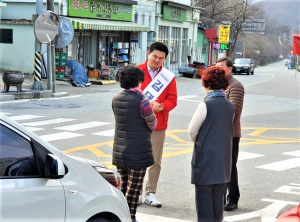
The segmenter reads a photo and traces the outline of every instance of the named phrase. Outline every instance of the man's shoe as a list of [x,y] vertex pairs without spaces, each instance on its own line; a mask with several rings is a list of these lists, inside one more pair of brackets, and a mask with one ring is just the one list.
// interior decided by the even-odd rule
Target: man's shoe
[[160,207],[162,206],[160,202],[156,199],[154,194],[152,193],[148,193],[150,194],[146,195],[144,202],[145,203],[151,205],[153,207]]
[[142,195],[140,195],[138,201],[138,205],[142,204]]
[[228,202],[227,203],[224,207],[224,210],[227,211],[232,211],[237,209],[238,207],[238,205],[234,203]]

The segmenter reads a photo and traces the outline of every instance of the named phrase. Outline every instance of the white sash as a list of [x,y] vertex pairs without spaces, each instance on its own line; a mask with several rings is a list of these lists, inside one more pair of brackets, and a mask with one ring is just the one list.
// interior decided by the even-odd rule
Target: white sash
[[169,84],[175,76],[175,74],[168,70],[163,67],[162,69],[143,91],[144,95],[150,100],[154,100],[158,98],[160,95],[165,89]]

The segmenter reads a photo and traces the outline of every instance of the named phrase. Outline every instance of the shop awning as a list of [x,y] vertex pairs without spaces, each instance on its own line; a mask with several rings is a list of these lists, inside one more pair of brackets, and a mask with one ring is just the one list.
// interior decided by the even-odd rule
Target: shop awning
[[149,27],[140,25],[132,22],[115,21],[107,20],[79,18],[66,17],[73,25],[74,29],[85,30],[96,30],[117,31],[139,31],[146,32],[150,31]]

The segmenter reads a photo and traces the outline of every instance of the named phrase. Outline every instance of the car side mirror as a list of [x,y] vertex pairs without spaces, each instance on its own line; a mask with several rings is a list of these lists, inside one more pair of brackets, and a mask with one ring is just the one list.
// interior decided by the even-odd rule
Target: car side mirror
[[56,179],[60,179],[64,177],[65,175],[65,167],[62,161],[56,156],[52,154],[48,154],[46,157],[45,174],[47,178]]

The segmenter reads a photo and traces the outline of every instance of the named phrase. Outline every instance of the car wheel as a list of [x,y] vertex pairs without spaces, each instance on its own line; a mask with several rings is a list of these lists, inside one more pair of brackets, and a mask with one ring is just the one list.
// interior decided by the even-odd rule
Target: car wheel
[[254,70],[250,73],[253,75],[254,74]]
[[247,71],[247,75],[250,75],[250,71]]

